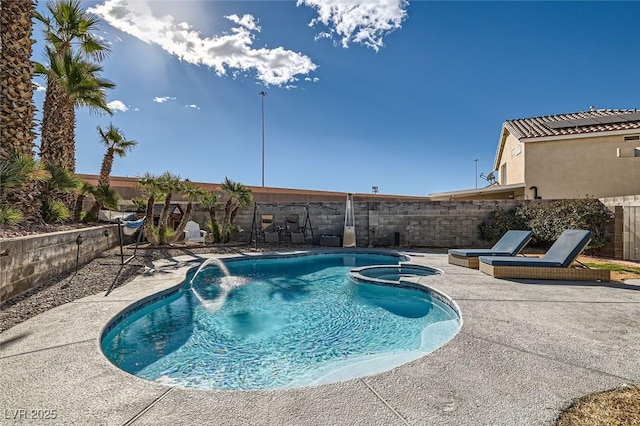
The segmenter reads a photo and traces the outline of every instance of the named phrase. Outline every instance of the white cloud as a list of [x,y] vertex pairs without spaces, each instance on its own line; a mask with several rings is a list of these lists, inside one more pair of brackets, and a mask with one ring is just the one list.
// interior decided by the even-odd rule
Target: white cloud
[[193,104],[188,104],[190,105],[185,105],[185,107],[186,107],[199,110],[200,109],[197,105]]
[[169,96],[165,97],[154,97],[153,102],[159,103],[163,103],[169,100],[174,100],[177,98],[173,97],[168,97]]
[[46,86],[43,86],[38,83],[39,82],[34,82],[35,86],[36,86],[35,89],[37,91],[46,91]]
[[107,107],[114,111],[121,111],[125,112],[129,109],[122,101],[118,100],[115,100],[108,103],[107,102]]
[[347,48],[350,43],[360,43],[377,51],[384,45],[383,37],[394,30],[400,28],[403,20],[407,17],[406,7],[408,6],[408,0],[297,0],[297,6],[303,5],[317,9],[318,17],[313,19],[309,25],[313,27],[319,24],[328,27],[328,31],[322,31],[316,35],[316,39],[325,38],[341,37],[342,47]]
[[159,17],[154,16],[148,0],[108,0],[87,10],[101,17],[110,25],[147,43],[153,43],[180,59],[193,64],[202,64],[214,69],[219,76],[226,75],[229,69],[234,77],[240,73],[255,72],[258,80],[267,85],[284,85],[298,80],[298,76],[307,75],[318,67],[310,58],[302,54],[288,50],[282,47],[270,48],[253,48],[255,33],[262,31],[253,15],[230,15],[225,17],[235,24],[227,34],[203,38],[198,31],[193,30],[189,24],[184,22],[176,23],[171,15]]

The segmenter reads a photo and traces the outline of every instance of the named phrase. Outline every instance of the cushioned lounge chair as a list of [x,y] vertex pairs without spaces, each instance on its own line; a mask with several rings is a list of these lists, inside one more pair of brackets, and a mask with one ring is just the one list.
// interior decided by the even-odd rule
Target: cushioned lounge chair
[[575,260],[590,242],[592,235],[590,231],[580,230],[565,230],[553,244],[543,257],[539,258],[525,257],[483,256],[479,257],[479,269],[483,272],[498,278],[544,279],[567,280],[589,280],[610,281],[610,270],[590,269],[583,267],[571,267]]
[[492,248],[486,249],[449,249],[448,263],[460,266],[477,269],[479,264],[478,260],[479,256],[515,256],[523,249],[533,236],[532,231],[516,230],[508,230],[502,237]]

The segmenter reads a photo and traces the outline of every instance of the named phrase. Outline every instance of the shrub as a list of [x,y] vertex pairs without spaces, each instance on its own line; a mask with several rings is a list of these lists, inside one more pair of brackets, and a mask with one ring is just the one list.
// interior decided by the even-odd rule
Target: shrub
[[557,200],[545,203],[541,202],[534,202],[519,206],[516,213],[529,227],[534,233],[538,241],[550,243],[556,240],[565,229],[581,229],[590,230],[593,235],[589,248],[600,248],[608,242],[605,233],[605,226],[613,217],[613,213],[597,199],[569,199],[567,200]]
[[47,223],[57,223],[62,222],[70,217],[70,213],[69,209],[65,206],[63,202],[56,200],[47,200],[42,203],[42,208],[41,210],[43,219]]
[[24,219],[22,214],[19,210],[12,208],[8,206],[0,206],[0,225],[16,225]]
[[565,229],[581,229],[590,230],[594,236],[588,248],[593,249],[603,247],[608,241],[605,232],[605,226],[613,217],[613,213],[597,199],[570,199],[545,202],[537,201],[521,205],[506,212],[498,206],[479,227],[481,239],[485,241],[495,241],[508,230],[513,229],[531,230],[534,234],[536,242],[549,244],[556,240]]
[[208,221],[207,224],[207,228],[212,237],[212,243],[219,242],[221,238],[220,237],[220,227],[218,223],[216,222]]
[[497,205],[495,210],[490,213],[488,218],[479,225],[480,239],[484,241],[497,241],[506,231],[514,229],[526,230],[530,229],[522,218],[517,215],[517,207],[506,211]]

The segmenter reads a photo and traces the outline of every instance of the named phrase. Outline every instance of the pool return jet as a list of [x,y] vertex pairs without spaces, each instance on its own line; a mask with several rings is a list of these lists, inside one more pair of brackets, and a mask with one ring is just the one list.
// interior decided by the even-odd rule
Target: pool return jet
[[344,228],[343,239],[343,247],[356,247],[355,220],[353,200],[353,194],[347,194],[346,207]]

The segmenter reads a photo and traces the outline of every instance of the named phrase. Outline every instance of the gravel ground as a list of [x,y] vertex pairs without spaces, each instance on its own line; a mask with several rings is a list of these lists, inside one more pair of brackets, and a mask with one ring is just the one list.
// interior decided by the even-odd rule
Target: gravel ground
[[[219,247],[215,246],[207,247],[179,247],[144,249],[139,248],[135,258],[121,268],[118,248],[104,252],[98,257],[78,269],[51,279],[34,288],[3,303],[0,307],[0,333],[24,321],[50,309],[78,299],[124,285],[143,272],[146,264],[155,260],[188,254],[200,254],[213,253],[220,254],[237,253],[257,250],[245,245]],[[297,245],[293,247],[278,247],[270,246],[263,248],[259,247],[257,251],[272,251],[278,249],[301,249],[305,247]],[[125,256],[133,255],[133,250],[125,250]]]

